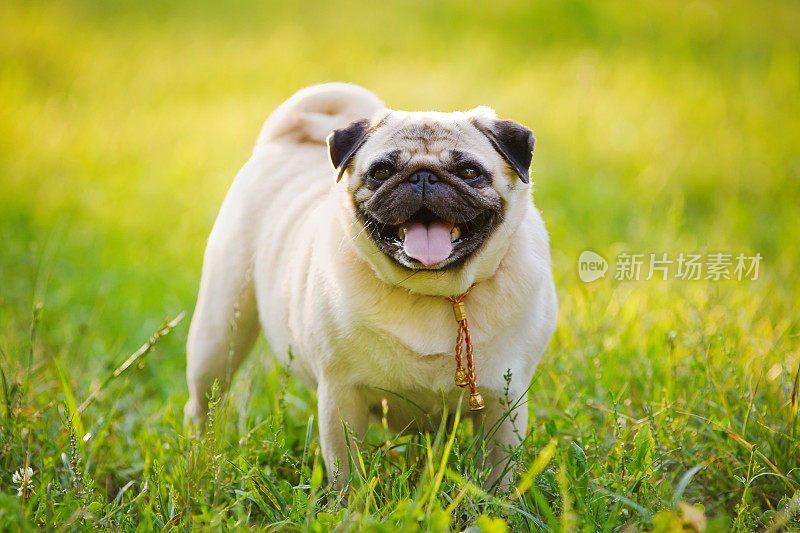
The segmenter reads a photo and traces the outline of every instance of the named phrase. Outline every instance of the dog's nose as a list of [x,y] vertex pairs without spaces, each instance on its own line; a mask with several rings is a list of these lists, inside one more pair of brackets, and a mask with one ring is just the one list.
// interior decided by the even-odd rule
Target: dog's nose
[[421,170],[412,174],[408,179],[408,180],[415,188],[424,193],[425,190],[430,188],[440,180],[437,175],[432,172],[425,170]]

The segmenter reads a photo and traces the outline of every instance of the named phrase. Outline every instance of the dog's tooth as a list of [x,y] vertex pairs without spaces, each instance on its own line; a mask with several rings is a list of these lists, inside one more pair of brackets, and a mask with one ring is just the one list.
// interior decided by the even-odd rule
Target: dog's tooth
[[404,226],[399,226],[398,231],[398,237],[402,240],[404,240],[405,236],[405,231],[403,227]]
[[454,241],[458,240],[461,234],[460,229],[458,226],[453,226],[450,233],[451,235],[451,242]]

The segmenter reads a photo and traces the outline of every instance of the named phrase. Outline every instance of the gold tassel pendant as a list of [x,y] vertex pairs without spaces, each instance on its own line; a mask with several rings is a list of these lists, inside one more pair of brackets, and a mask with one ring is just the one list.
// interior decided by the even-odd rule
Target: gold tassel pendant
[[455,385],[459,387],[465,387],[469,385],[469,383],[466,371],[460,366],[455,370],[454,381]]
[[[455,298],[446,298],[453,304],[454,317],[459,326],[458,337],[456,343],[456,350],[455,354],[457,367],[454,376],[454,382],[457,387],[469,387],[470,391],[469,407],[471,411],[475,411],[482,410],[485,406],[484,400],[476,388],[476,381],[474,369],[473,352],[473,348],[469,332],[466,310],[463,301],[471,288],[459,297]],[[464,345],[466,348],[466,357],[467,369],[463,367],[461,358]]]
[[470,410],[475,411],[482,410],[484,407],[484,401],[482,397],[479,392],[475,391],[470,396],[469,402]]

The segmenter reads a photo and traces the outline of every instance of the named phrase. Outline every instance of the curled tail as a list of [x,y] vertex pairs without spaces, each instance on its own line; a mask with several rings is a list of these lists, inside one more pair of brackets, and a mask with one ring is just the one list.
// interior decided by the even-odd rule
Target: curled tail
[[343,127],[353,121],[370,117],[377,111],[385,107],[382,101],[371,92],[357,85],[346,83],[327,83],[304,88],[296,93],[277,108],[268,118],[263,126],[256,143],[255,150],[272,141],[283,138],[300,143],[314,143],[325,144],[328,134],[335,129]]

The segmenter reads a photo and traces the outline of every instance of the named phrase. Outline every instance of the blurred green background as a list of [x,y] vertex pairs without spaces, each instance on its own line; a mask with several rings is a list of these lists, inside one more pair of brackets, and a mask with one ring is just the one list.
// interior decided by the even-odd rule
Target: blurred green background
[[551,232],[557,269],[564,272],[562,294],[573,283],[576,254],[587,247],[604,254],[614,242],[645,252],[702,250],[763,253],[766,269],[785,275],[789,285],[798,254],[796,233],[800,190],[800,55],[800,17],[795,3],[617,3],[569,2],[561,4],[499,1],[482,6],[458,2],[298,3],[128,2],[38,2],[4,3],[0,41],[0,198],[2,202],[3,286],[6,297],[35,287],[37,299],[63,298],[75,304],[70,315],[101,311],[123,337],[151,326],[140,324],[142,315],[157,320],[166,313],[191,307],[205,238],[232,177],[247,158],[262,121],[277,104],[304,85],[340,79],[365,85],[395,108],[455,110],[486,104],[534,129],[537,136],[535,163],[536,199]]
[[[537,379],[542,388],[531,410],[566,409],[577,397],[633,396],[634,405],[666,395],[705,405],[703,386],[681,388],[662,352],[668,333],[677,332],[676,362],[706,352],[705,364],[679,367],[685,374],[718,368],[720,388],[734,391],[771,369],[776,395],[798,362],[798,222],[800,215],[800,13],[797,2],[515,2],[399,1],[364,3],[332,2],[79,1],[5,1],[0,9],[0,341],[5,366],[13,368],[27,350],[32,306],[43,303],[37,361],[58,358],[69,371],[78,398],[150,335],[163,318],[193,309],[205,241],[230,181],[247,158],[267,114],[300,87],[326,81],[350,81],[369,87],[395,109],[451,111],[485,104],[533,129],[537,137],[534,162],[535,200],[551,233],[555,274],[561,303],[560,326]],[[764,256],[760,280],[738,282],[579,282],[576,257],[586,248],[612,259],[617,252],[740,252]],[[183,376],[186,323],[118,393],[136,391],[136,408],[150,414],[167,408],[176,418],[186,394]],[[763,399],[780,412],[783,399]]]

